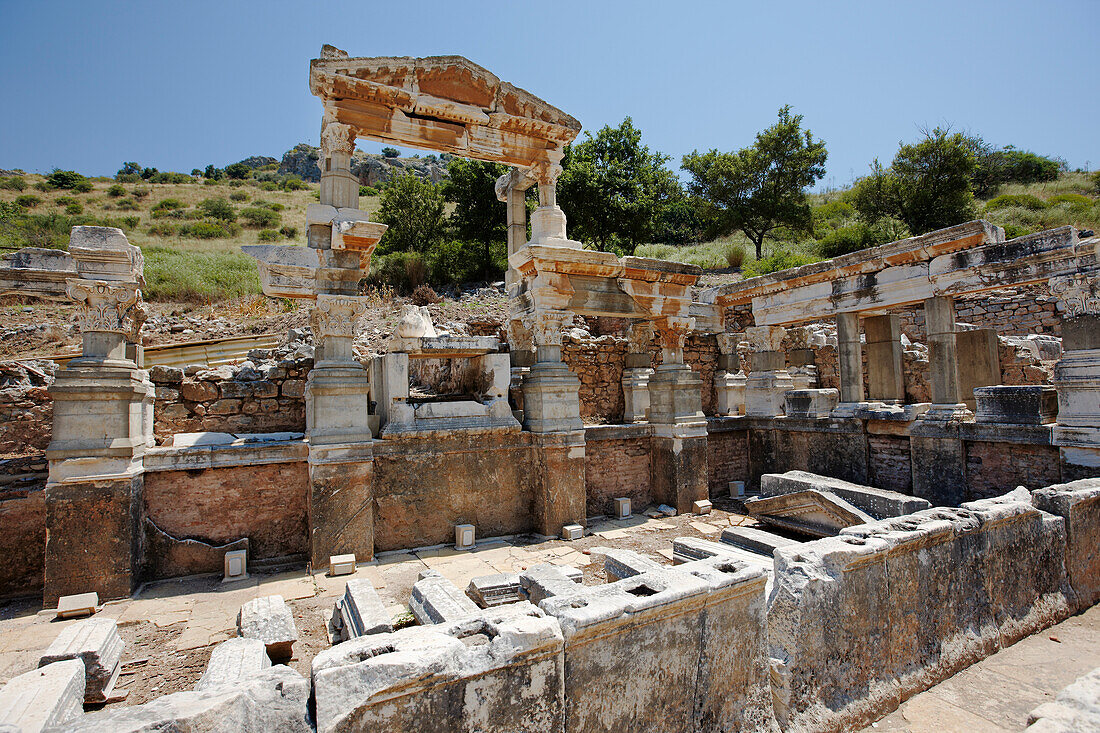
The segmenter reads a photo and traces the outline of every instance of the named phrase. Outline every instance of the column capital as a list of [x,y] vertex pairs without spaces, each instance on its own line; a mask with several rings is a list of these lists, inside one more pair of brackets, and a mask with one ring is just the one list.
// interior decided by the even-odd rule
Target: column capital
[[630,324],[628,335],[629,342],[628,353],[637,354],[647,354],[655,332],[655,328],[653,323],[649,321],[635,321]]
[[777,326],[753,326],[745,328],[745,337],[750,343],[754,351],[782,351],[782,343],[787,331],[784,327]]
[[565,326],[573,321],[573,313],[566,311],[542,311],[536,313],[531,320],[531,329],[535,347],[553,346],[560,347],[562,343],[562,331]]
[[1064,317],[1074,317],[1087,314],[1100,315],[1100,273],[1077,273],[1050,279],[1049,286],[1052,293],[1065,304]]
[[677,349],[682,350],[688,334],[694,327],[694,318],[669,316],[656,319],[653,324],[662,348],[666,350]]
[[354,151],[356,139],[356,130],[352,126],[342,123],[330,121],[323,123],[321,134],[321,147],[325,154],[330,155],[334,153],[343,153],[350,156]]
[[140,322],[135,329],[134,310],[141,296],[137,282],[118,282],[72,278],[67,281],[66,293],[79,304],[78,323],[82,332],[103,332],[130,335],[140,330]]
[[332,294],[317,294],[315,307],[311,316],[311,325],[316,336],[323,339],[331,337],[340,338],[354,338],[357,318],[367,311],[367,298],[362,296],[330,295]]

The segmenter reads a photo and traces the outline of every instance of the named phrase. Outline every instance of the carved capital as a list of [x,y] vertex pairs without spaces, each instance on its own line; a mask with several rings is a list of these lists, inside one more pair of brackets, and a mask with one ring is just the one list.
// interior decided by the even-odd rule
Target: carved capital
[[532,322],[530,318],[513,318],[508,321],[507,328],[507,336],[510,350],[514,352],[525,351],[534,351],[535,348]]
[[318,294],[315,306],[311,315],[311,326],[315,336],[322,340],[330,337],[343,338],[354,338],[357,318],[366,312],[366,298],[359,296],[348,296],[325,294]]
[[349,125],[336,122],[329,122],[323,125],[321,136],[321,147],[324,154],[328,156],[334,153],[343,153],[349,156],[353,154],[355,146],[356,136],[355,128]]
[[688,334],[694,327],[694,318],[676,317],[665,317],[655,320],[654,325],[662,350],[682,351]]
[[563,167],[559,164],[547,162],[543,162],[536,165],[532,168],[529,175],[533,175],[534,179],[541,185],[554,185],[563,171]]
[[786,333],[786,329],[778,326],[752,326],[745,329],[745,334],[746,338],[750,343],[754,351],[780,351],[782,348],[782,343]]
[[78,322],[82,332],[106,332],[130,335],[140,330],[140,322],[135,329],[133,311],[141,296],[138,284],[134,282],[115,282],[99,280],[74,279],[67,280],[67,295],[79,304]]
[[560,347],[562,343],[562,329],[573,320],[573,314],[566,311],[544,311],[536,313],[532,321],[532,333],[535,346],[553,346]]
[[731,355],[736,353],[737,347],[744,334],[734,333],[721,333],[716,336],[717,345],[721,354],[726,355]]
[[1049,281],[1050,291],[1065,303],[1064,317],[1073,317],[1085,314],[1100,314],[1100,273],[1077,273],[1073,275],[1053,278]]
[[649,352],[649,348],[654,336],[655,329],[653,322],[643,321],[635,321],[630,326],[628,335],[629,345],[629,353],[636,354],[645,354]]

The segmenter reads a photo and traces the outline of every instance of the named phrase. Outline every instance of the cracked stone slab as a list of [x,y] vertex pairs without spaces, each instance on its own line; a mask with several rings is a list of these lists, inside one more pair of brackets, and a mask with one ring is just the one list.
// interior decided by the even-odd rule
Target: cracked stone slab
[[481,609],[450,581],[445,578],[437,571],[426,570],[420,573],[420,579],[414,584],[410,601],[410,610],[419,623],[426,625],[436,624],[457,619],[470,614],[477,614]]
[[125,645],[118,632],[115,620],[104,618],[91,618],[65,628],[39,659],[39,668],[54,662],[71,659],[81,659],[86,670],[85,703],[103,703],[109,698],[120,672],[120,658]]
[[298,637],[293,615],[280,595],[272,595],[251,600],[243,605],[238,613],[237,626],[241,637],[258,639],[265,644],[268,654],[273,660],[288,659],[292,656],[292,648]]
[[82,715],[85,692],[85,672],[83,660],[69,659],[51,663],[13,678],[0,689],[0,729],[10,726],[24,733],[35,733],[73,721]]
[[214,649],[204,672],[194,689],[200,691],[220,686],[237,684],[272,666],[264,643],[260,639],[246,638],[233,638],[218,644]]
[[816,537],[828,537],[837,535],[842,529],[876,521],[873,517],[838,496],[815,490],[805,490],[787,494],[751,499],[745,502],[746,508],[752,516],[767,524]]

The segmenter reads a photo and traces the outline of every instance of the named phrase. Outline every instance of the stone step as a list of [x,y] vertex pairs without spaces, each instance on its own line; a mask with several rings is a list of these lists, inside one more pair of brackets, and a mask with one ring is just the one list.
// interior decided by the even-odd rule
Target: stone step
[[785,547],[800,544],[799,542],[768,531],[749,527],[732,526],[722,531],[721,542],[744,550],[771,558],[775,549],[779,547]]

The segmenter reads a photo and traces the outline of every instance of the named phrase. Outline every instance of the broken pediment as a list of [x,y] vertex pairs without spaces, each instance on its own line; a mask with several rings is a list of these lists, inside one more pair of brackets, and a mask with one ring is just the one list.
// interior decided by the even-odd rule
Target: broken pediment
[[842,528],[875,521],[871,516],[834,494],[813,490],[806,490],[793,493],[748,500],[745,505],[751,515],[764,523],[792,531],[819,537],[836,536]]
[[338,48],[324,46],[320,58],[311,61],[310,90],[325,103],[326,115],[338,122],[352,126],[359,137],[525,167],[559,162],[564,146],[573,140],[582,128],[578,120],[520,88],[503,81],[484,68],[461,56],[411,57],[350,57]]

